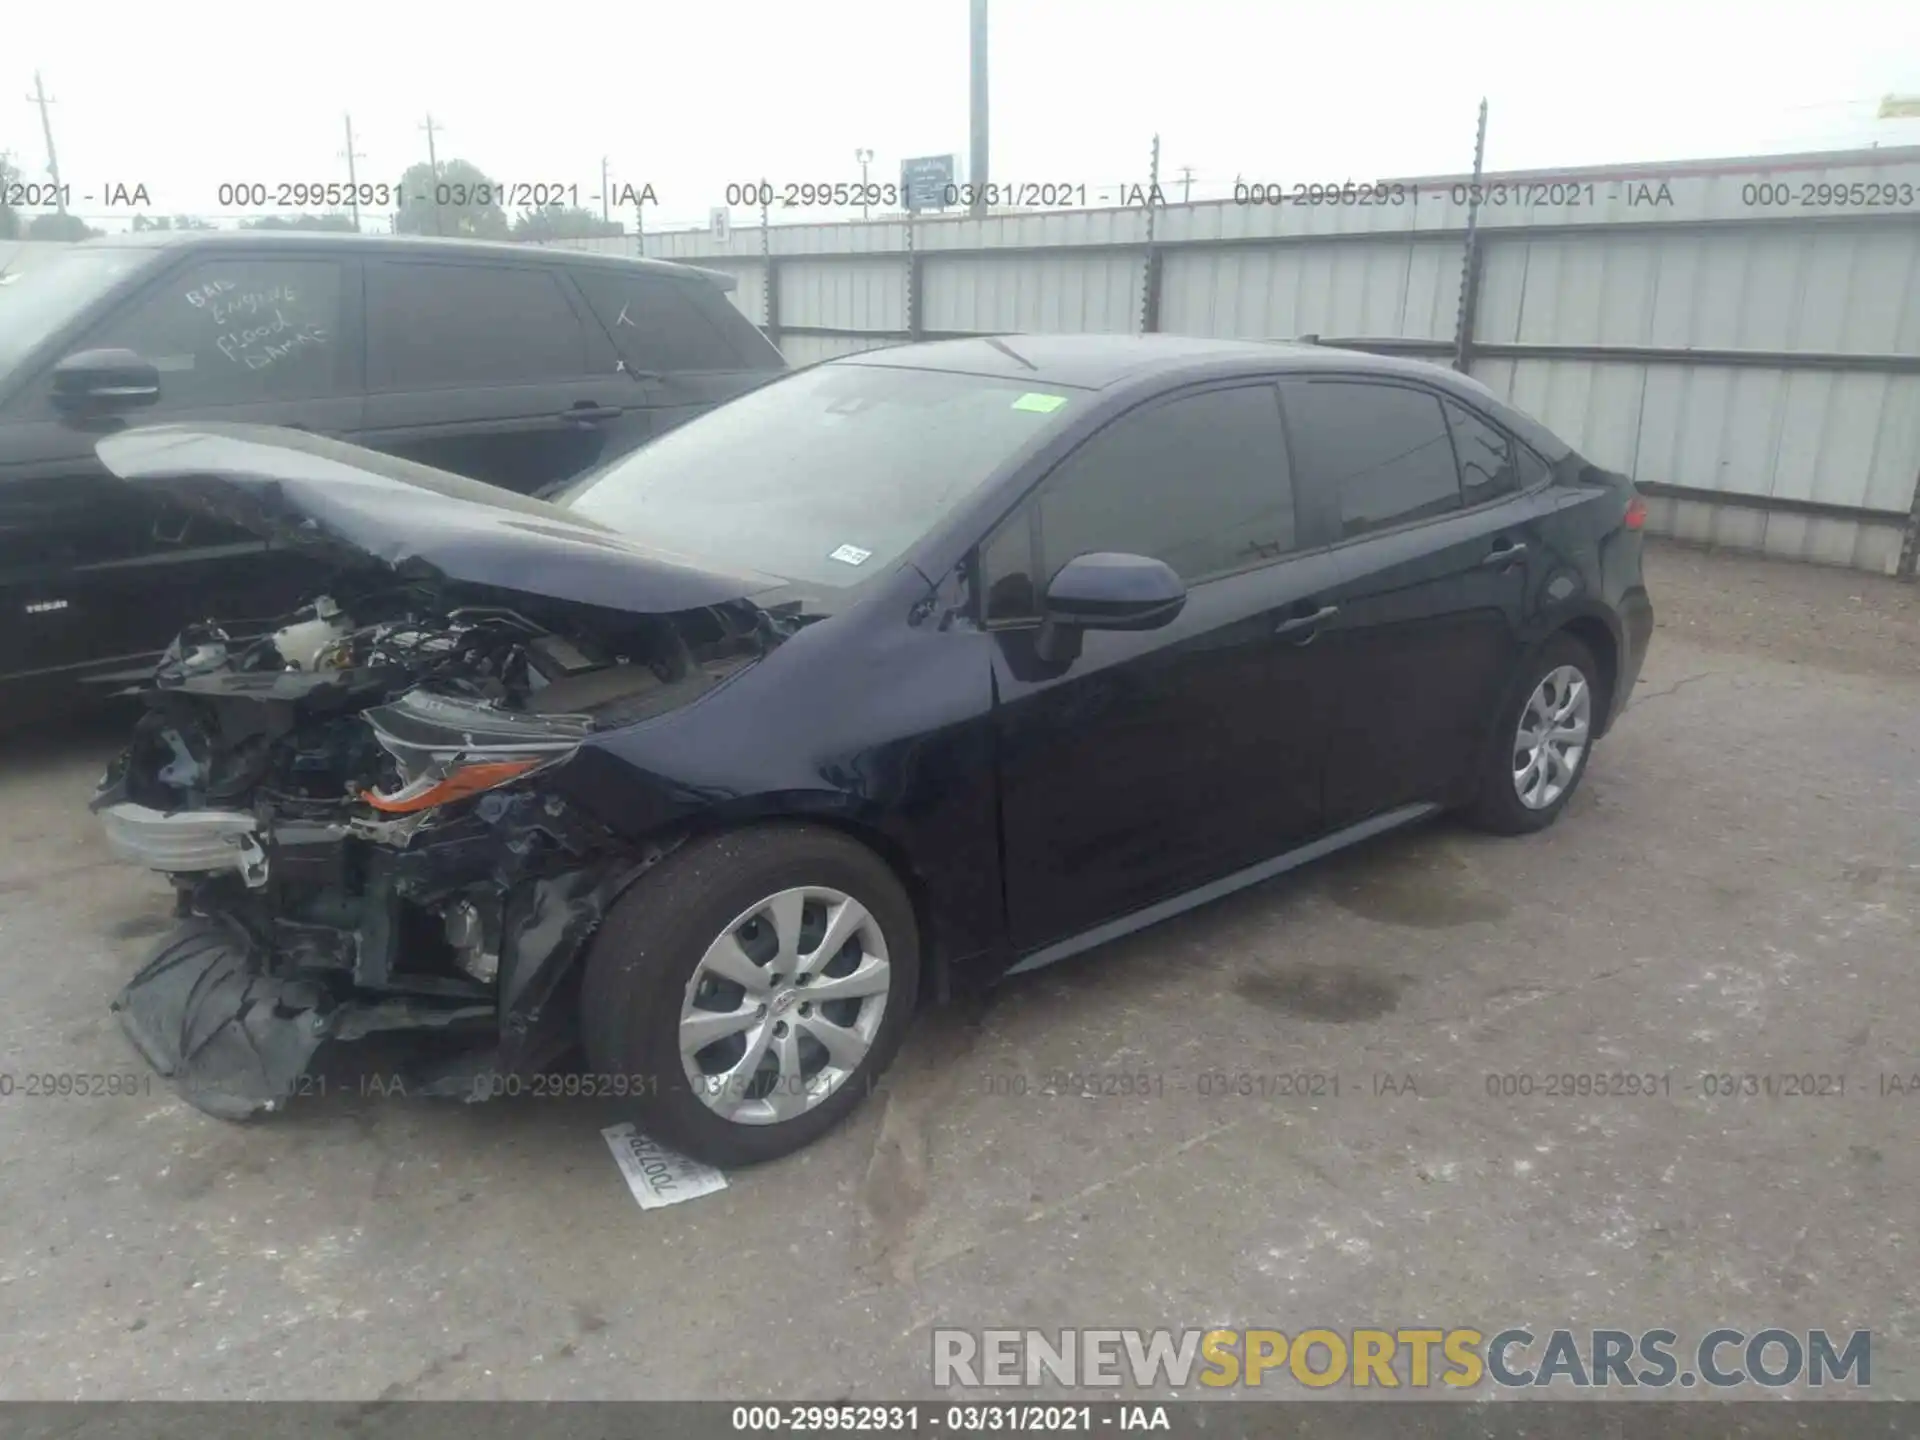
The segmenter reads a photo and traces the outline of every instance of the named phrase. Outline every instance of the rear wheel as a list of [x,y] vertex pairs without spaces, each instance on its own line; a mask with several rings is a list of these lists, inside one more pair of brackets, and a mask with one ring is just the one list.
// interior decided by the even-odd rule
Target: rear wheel
[[1531,833],[1551,825],[1568,803],[1585,772],[1605,700],[1599,669],[1589,649],[1573,636],[1565,634],[1554,636],[1529,663],[1499,719],[1469,818],[1480,827],[1501,834]]
[[783,1156],[817,1139],[860,1103],[895,1053],[917,998],[919,941],[911,902],[885,862],[851,839],[820,827],[783,825],[732,832],[690,843],[640,879],[611,910],[588,956],[581,997],[581,1028],[592,1071],[638,1077],[638,1123],[654,1140],[720,1167],[748,1164]]

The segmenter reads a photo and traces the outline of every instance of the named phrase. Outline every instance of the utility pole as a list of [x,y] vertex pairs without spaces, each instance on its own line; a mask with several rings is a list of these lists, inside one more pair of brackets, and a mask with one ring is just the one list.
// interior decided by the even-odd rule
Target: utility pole
[[432,210],[434,233],[439,236],[443,231],[440,201],[438,192],[439,186],[439,176],[435,143],[436,125],[429,112],[423,126],[426,136],[433,187],[432,202]]
[[1194,170],[1192,166],[1182,166],[1183,204],[1190,203],[1190,193],[1194,175]]
[[601,163],[601,191],[603,224],[610,222],[610,192],[609,163],[607,157],[603,156]]
[[970,81],[971,146],[970,179],[973,190],[971,213],[977,217],[986,215],[989,175],[988,0],[971,0]]
[[357,195],[357,183],[356,160],[365,157],[356,151],[350,113],[345,116],[345,131],[346,147],[344,153],[349,175],[349,197],[353,225],[356,235],[361,231],[360,213]]
[[48,108],[54,101],[46,96],[40,72],[35,71],[35,94],[27,97],[28,102],[37,104],[42,123],[47,159],[47,171],[54,185],[56,207],[57,213],[64,215],[66,211],[65,197],[60,175]]
[[862,180],[862,215],[864,221],[869,216],[868,189],[869,166],[874,158],[874,150],[859,146],[856,150],[856,161],[861,166]]

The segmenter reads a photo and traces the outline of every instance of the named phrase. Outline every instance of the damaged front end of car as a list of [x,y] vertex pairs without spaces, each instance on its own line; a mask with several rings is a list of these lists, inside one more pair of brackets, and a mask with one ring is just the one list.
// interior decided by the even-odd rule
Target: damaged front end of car
[[632,723],[692,700],[779,639],[771,618],[746,601],[676,615],[621,617],[620,634],[559,633],[514,610],[493,607],[432,608],[409,596],[371,625],[327,597],[277,631],[242,645],[212,626],[187,631],[160,664],[131,744],[107,771],[92,802],[116,854],[169,876],[182,926],[159,945],[113,1003],[123,1027],[148,1060],[201,1109],[230,1119],[276,1107],[294,1092],[323,1044],[401,1030],[448,1037],[409,1077],[409,1093],[490,1094],[489,1077],[543,1067],[572,1046],[575,963],[610,901],[663,852],[623,842],[544,783],[597,728]]
[[408,1091],[486,1095],[488,1079],[548,1066],[573,1046],[579,957],[610,901],[675,842],[618,836],[567,798],[562,777],[596,732],[637,724],[693,702],[781,642],[799,620],[765,577],[724,574],[657,551],[544,503],[337,442],[247,425],[139,427],[95,447],[113,474],[239,523],[279,546],[327,562],[337,579],[330,592],[265,631],[208,623],[186,629],[157,664],[131,744],[104,775],[92,803],[117,854],[170,877],[180,924],[148,957],[113,1005],[132,1041],[200,1109],[232,1119],[279,1106],[296,1091],[323,1045],[397,1031],[419,1036]]

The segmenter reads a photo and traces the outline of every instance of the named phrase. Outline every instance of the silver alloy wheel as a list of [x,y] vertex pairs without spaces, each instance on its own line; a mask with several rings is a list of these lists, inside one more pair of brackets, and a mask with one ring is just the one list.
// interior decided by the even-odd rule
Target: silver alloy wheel
[[678,1030],[683,1066],[692,1091],[720,1116],[741,1124],[773,1124],[793,1118],[818,1105],[852,1074],[871,1047],[885,1015],[890,986],[887,944],[878,922],[857,900],[833,888],[809,886],[781,891],[744,910],[709,946],[687,984]]
[[1562,797],[1577,777],[1589,740],[1591,721],[1591,685],[1577,666],[1562,665],[1549,672],[1538,684],[1520,715],[1513,747],[1513,781],[1518,798],[1528,809],[1546,809]]

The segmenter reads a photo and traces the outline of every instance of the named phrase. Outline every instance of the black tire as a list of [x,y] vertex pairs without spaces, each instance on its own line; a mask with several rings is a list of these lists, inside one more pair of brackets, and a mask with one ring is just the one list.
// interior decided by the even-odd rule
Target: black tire
[[[1538,832],[1554,823],[1578,789],[1592,758],[1593,738],[1609,700],[1606,679],[1588,647],[1571,634],[1561,633],[1550,638],[1524,666],[1504,699],[1482,761],[1476,796],[1463,813],[1470,823],[1493,834],[1516,835]],[[1514,739],[1525,709],[1544,678],[1564,665],[1574,667],[1586,681],[1591,695],[1588,741],[1580,752],[1571,781],[1552,803],[1536,809],[1523,803],[1516,789],[1514,773]]]
[[[651,1138],[686,1155],[723,1168],[754,1164],[792,1153],[822,1136],[862,1102],[893,1058],[916,1005],[921,950],[912,903],[889,867],[870,850],[834,830],[799,824],[779,824],[732,831],[690,842],[643,876],[611,909],[587,956],[580,997],[582,1040],[591,1073],[642,1077],[635,1121]],[[747,908],[787,888],[829,886],[859,901],[877,922],[887,950],[889,989],[881,1022],[863,1059],[828,1097],[792,1119],[764,1124],[740,1123],[717,1114],[688,1082],[679,1051],[679,1024],[688,986],[706,950]]]

